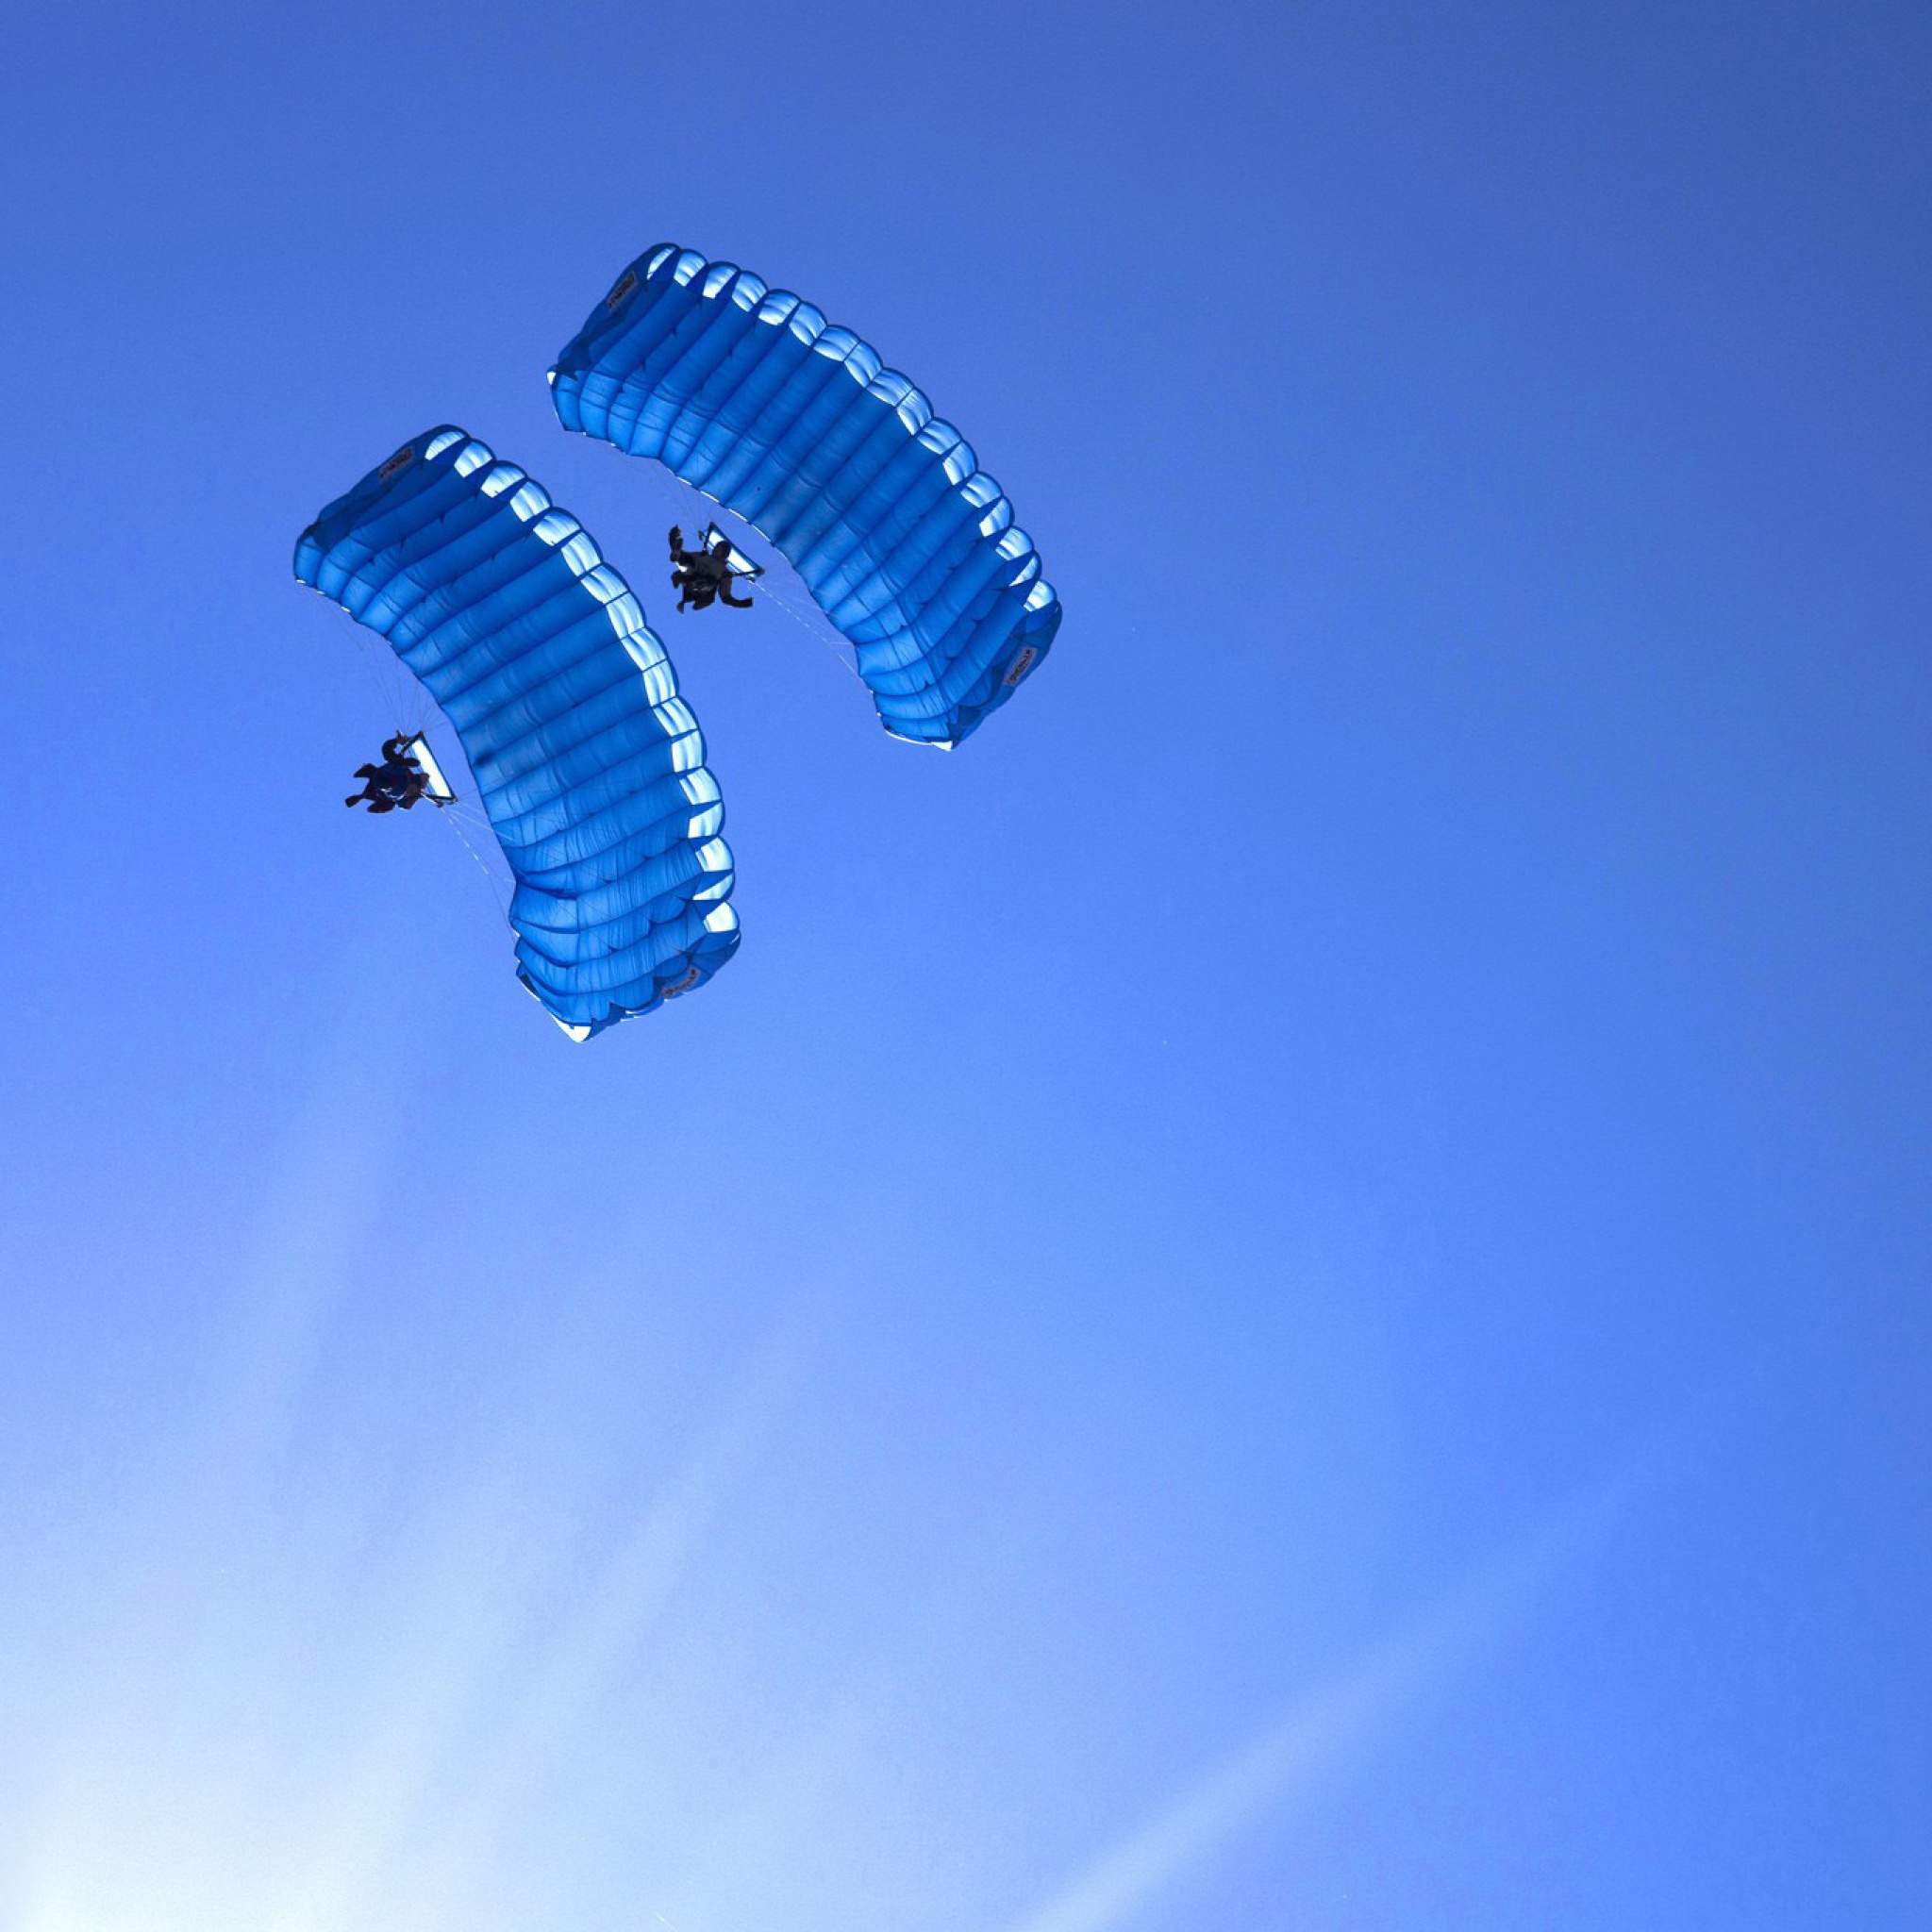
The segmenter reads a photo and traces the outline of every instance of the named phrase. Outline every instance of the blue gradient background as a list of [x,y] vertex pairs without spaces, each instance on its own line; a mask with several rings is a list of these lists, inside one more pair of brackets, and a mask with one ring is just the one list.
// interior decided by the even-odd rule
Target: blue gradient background
[[[1914,1928],[1928,1923],[1928,1130],[1929,28],[1905,7],[885,8],[59,10],[29,18],[8,47],[7,175],[25,216],[1,263],[6,714],[14,729],[0,1431],[0,1923],[20,1932],[324,1932],[671,1925],[675,1932],[1180,1932],[1180,1928]],[[520,992],[490,892],[438,824],[371,822],[336,802],[391,722],[288,552],[313,511],[424,422],[464,422],[582,517],[662,625],[726,794],[745,946],[702,995],[579,1050]],[[620,266],[662,235],[741,260],[859,328],[965,429],[1039,541],[1069,618],[1040,678],[950,760],[888,741],[852,681],[779,615],[678,620],[653,583],[667,517],[641,467],[556,430],[541,373]]]

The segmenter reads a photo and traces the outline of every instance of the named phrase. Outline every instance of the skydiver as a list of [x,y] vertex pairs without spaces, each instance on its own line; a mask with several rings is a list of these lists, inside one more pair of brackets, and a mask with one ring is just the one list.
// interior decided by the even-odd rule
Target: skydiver
[[680,591],[678,609],[705,609],[721,597],[730,608],[752,608],[752,599],[733,596],[729,588],[736,575],[731,567],[731,545],[722,537],[709,550],[688,551],[683,547],[681,526],[673,526],[669,534],[673,587]]
[[729,546],[722,541],[710,549],[688,550],[683,545],[681,526],[673,526],[669,532],[670,558],[674,566],[671,582],[680,592],[679,609],[691,605],[706,608],[716,597],[720,582],[728,573]]
[[381,765],[365,763],[353,774],[364,781],[362,791],[343,799],[345,808],[367,801],[371,814],[385,813],[398,808],[409,809],[425,795],[440,808],[445,801],[429,793],[429,776],[413,755],[414,738],[397,735],[384,741]]

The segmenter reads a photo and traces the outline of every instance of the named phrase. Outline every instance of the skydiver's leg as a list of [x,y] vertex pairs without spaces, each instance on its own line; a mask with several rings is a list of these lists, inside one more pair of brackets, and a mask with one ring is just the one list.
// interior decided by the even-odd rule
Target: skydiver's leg
[[753,608],[753,601],[751,597],[739,598],[732,595],[729,580],[719,587],[719,593],[724,603],[731,608]]

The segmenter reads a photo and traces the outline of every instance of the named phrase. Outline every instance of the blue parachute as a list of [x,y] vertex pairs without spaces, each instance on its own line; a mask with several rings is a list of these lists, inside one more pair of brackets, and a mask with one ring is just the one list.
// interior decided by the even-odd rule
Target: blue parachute
[[848,329],[829,325],[821,311],[735,266],[664,243],[631,263],[550,371],[554,404],[562,424],[658,461],[757,527],[793,566],[834,625],[850,640],[885,728],[900,738],[949,747],[964,739],[1047,655],[1062,608],[1007,499],[956,428],[935,418],[926,398]]
[[387,641],[446,713],[469,758],[488,816],[516,881],[509,912],[522,981],[569,1034],[580,1040],[704,983],[739,946],[731,853],[720,835],[724,812],[695,718],[679,695],[672,665],[634,595],[581,526],[522,471],[458,428],[444,425],[413,440],[324,510],[296,543],[294,574]]

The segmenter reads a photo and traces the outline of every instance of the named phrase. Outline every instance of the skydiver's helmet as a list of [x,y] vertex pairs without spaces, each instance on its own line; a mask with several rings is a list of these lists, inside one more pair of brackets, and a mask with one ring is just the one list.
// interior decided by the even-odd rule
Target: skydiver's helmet
[[384,760],[396,761],[409,758],[414,741],[412,737],[397,735],[386,741],[382,748]]

